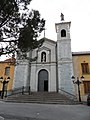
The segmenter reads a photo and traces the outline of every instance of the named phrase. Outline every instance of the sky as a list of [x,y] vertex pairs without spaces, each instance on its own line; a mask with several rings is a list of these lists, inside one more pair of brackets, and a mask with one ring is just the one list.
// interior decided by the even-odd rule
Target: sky
[[[89,51],[90,51],[90,20],[90,0],[32,0],[31,4],[30,5],[30,9],[34,9],[39,11],[41,15],[41,18],[44,18],[46,20],[46,24],[45,26],[46,30],[45,32],[45,37],[56,41],[57,39],[57,35],[55,29],[55,23],[59,23],[60,21],[60,16],[62,12],[64,15],[65,21],[69,22],[70,20],[71,22],[71,27],[70,31],[71,39],[71,46],[72,52]],[[44,33],[42,33],[41,37],[43,37],[44,35]]]
[[[71,27],[70,31],[71,39],[71,48],[72,52],[73,52],[90,51],[90,0],[32,0],[32,2],[30,4],[29,9],[34,9],[39,11],[41,15],[41,18],[44,18],[46,20],[46,24],[45,26],[46,30],[45,33],[45,37],[55,41],[57,41],[57,35],[55,29],[55,23],[59,23],[61,19],[60,16],[62,12],[64,14],[64,18],[67,22],[71,21]],[[2,60],[6,59],[3,55],[0,59],[1,60]],[[44,32],[42,32],[41,37],[41,38],[44,37]]]

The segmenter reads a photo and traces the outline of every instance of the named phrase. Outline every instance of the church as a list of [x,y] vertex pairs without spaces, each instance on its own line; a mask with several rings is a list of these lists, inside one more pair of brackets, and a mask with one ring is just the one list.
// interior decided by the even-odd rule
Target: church
[[71,45],[70,30],[71,22],[68,22],[64,21],[64,16],[61,16],[61,20],[60,23],[56,23],[55,26],[56,31],[57,35],[57,41],[51,40],[50,39],[43,37],[44,41],[43,45],[39,48],[33,50],[26,54],[30,58],[38,58],[34,61],[30,62],[31,61],[27,59],[21,60],[17,58],[17,62],[19,63],[15,68],[14,79],[14,83],[13,88],[17,88],[23,86],[30,86],[32,92],[39,92],[37,91],[44,92],[59,92],[62,90],[63,90],[72,94],[74,93],[73,84],[71,78],[71,77],[73,74],[73,67],[72,58]]

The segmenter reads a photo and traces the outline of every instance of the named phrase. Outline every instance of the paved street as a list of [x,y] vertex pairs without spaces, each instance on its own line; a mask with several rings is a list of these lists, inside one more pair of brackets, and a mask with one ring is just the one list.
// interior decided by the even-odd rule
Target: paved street
[[[84,105],[59,105],[57,104],[58,105],[53,104],[55,105],[47,104],[38,104],[22,103],[8,103],[0,102],[0,116],[4,118],[4,120],[90,120],[90,106]],[[2,120],[2,118],[0,119],[1,120]]]

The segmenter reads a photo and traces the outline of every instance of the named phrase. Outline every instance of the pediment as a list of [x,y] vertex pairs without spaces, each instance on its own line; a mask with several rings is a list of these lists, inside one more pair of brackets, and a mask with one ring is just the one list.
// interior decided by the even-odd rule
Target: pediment
[[48,41],[50,43],[55,44],[57,43],[53,40],[49,39],[45,37],[40,40],[44,40],[44,42]]
[[44,50],[49,51],[51,50],[45,46],[43,46],[38,49],[39,52]]

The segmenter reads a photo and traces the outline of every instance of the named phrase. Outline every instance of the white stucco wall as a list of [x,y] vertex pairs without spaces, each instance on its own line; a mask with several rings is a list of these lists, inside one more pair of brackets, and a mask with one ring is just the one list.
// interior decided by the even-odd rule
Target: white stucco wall
[[[58,29],[57,34],[57,53],[58,69],[58,87],[59,91],[61,89],[67,92],[72,93],[73,93],[73,85],[71,80],[71,76],[73,75],[72,58],[71,46],[70,31],[70,22],[66,22],[65,24],[64,22],[56,25]],[[66,32],[66,36],[65,37],[61,37],[61,31],[63,28]]]
[[37,81],[36,68],[36,64],[31,64],[31,69],[30,82],[31,91],[32,91],[36,92],[37,90]]
[[27,86],[27,83],[29,83],[29,77],[28,72],[29,68],[29,64],[27,60],[26,61],[22,61],[20,60],[19,59],[18,64],[19,65],[15,66],[14,80],[13,88],[19,88],[17,87]]

